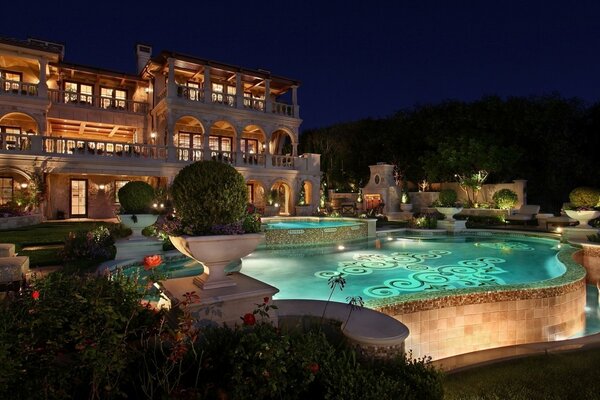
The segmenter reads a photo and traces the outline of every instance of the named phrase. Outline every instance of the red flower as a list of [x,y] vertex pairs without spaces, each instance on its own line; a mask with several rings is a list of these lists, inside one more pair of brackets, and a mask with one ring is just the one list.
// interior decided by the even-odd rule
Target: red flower
[[265,304],[267,304],[269,301],[269,297],[264,297],[263,302]]
[[318,373],[318,372],[320,368],[318,363],[314,362],[311,362],[307,367],[308,369],[313,375]]
[[244,325],[251,326],[255,325],[256,321],[254,314],[250,313],[246,313],[243,317],[242,319]]
[[143,260],[144,268],[146,270],[151,270],[157,267],[162,263],[162,259],[160,255],[153,255],[149,256],[145,256]]
[[38,290],[34,290],[32,293],[32,297],[34,300],[38,300],[40,296],[40,292]]

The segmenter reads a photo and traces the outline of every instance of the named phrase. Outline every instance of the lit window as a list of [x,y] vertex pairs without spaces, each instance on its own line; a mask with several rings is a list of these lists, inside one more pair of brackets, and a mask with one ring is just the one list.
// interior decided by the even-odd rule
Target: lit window
[[221,84],[216,83],[212,83],[212,101],[215,102],[221,102],[221,104],[224,100],[224,86]]
[[92,104],[93,100],[92,96],[93,94],[93,86],[79,83],[75,82],[65,82],[64,92],[64,97],[65,103],[69,103]]
[[112,108],[125,109],[127,96],[127,92],[124,90],[110,88],[106,88],[102,87],[101,90],[101,106],[104,108]]
[[20,73],[5,71],[0,71],[0,78],[5,81],[3,87],[4,85],[4,91],[12,91],[10,90],[19,91],[20,85],[22,75]]

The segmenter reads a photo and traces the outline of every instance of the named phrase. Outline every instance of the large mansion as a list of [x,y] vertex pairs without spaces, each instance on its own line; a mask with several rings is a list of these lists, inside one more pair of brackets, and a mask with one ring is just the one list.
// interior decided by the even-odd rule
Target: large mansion
[[303,190],[308,205],[317,206],[320,177],[320,157],[314,154],[299,155],[297,150],[300,120],[297,98],[298,81],[274,75],[264,70],[254,70],[167,51],[153,56],[151,46],[137,44],[136,49],[138,73],[134,75],[64,62],[64,45],[32,39],[22,40],[0,38],[0,204],[14,200],[20,190],[26,190],[35,175],[43,177],[47,188],[43,210],[46,218],[69,217],[107,218],[114,216],[118,189],[129,180],[145,180],[157,188],[166,188],[182,167],[197,160],[215,160],[233,165],[247,181],[249,201],[262,209],[267,203],[270,194],[278,194],[279,208],[266,207],[274,213],[292,214]]

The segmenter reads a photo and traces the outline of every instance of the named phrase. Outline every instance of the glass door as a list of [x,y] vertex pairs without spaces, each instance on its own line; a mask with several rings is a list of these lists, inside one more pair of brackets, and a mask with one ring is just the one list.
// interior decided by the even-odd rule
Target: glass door
[[72,179],[70,189],[70,217],[87,217],[87,180]]

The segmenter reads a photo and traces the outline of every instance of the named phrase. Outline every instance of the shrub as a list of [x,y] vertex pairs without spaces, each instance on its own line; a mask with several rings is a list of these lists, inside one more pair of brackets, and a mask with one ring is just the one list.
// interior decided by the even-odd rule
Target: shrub
[[569,199],[572,206],[576,208],[592,208],[600,206],[600,190],[595,188],[587,187],[579,187],[574,189],[573,189],[569,195]]
[[147,183],[142,181],[130,181],[121,188],[119,190],[118,194],[121,207],[121,214],[142,214],[150,212],[152,203],[155,197],[155,191],[153,187]]
[[26,399],[40,397],[54,399],[120,398],[122,390],[134,375],[130,373],[136,350],[127,343],[137,342],[141,329],[155,325],[156,319],[154,313],[140,305],[141,295],[136,285],[127,280],[93,275],[78,276],[56,272],[40,280],[34,280],[31,287],[19,295],[0,303],[0,399]]
[[100,226],[89,231],[70,232],[66,238],[62,255],[64,261],[81,261],[90,260],[100,262],[115,258],[116,253],[116,249],[114,245],[115,241],[108,228],[104,226]]
[[419,229],[437,229],[438,213],[436,212],[433,213],[428,213],[418,214],[413,217],[409,222],[409,227]]
[[198,161],[183,168],[176,176],[171,187],[171,192],[178,219],[180,220],[186,233],[194,235],[203,235],[212,234],[213,226],[239,223],[244,217],[248,196],[244,177],[230,165],[214,161]]
[[502,189],[496,192],[495,192],[492,198],[497,208],[501,209],[506,210],[512,209],[518,202],[518,198],[517,194],[513,191],[509,189]]
[[452,189],[445,189],[439,192],[438,206],[441,207],[454,207],[456,204],[457,200],[457,196],[456,192]]

